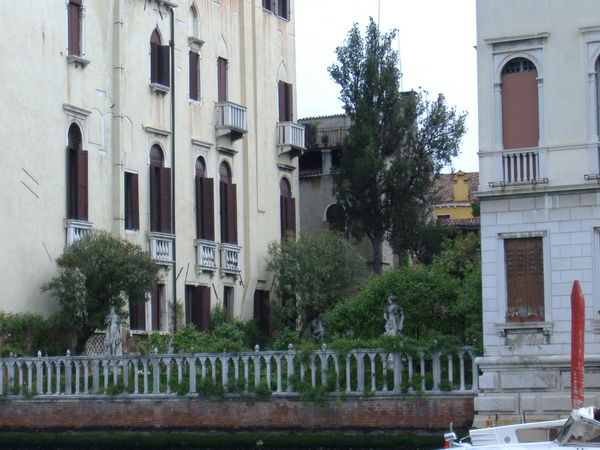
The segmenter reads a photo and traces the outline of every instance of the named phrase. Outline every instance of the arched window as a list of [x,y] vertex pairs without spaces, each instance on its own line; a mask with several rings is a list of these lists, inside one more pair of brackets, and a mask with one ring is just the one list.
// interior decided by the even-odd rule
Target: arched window
[[188,23],[188,35],[193,38],[200,39],[200,26],[198,13],[195,5],[191,5],[189,10]]
[[537,70],[533,62],[525,58],[519,57],[511,60],[503,67],[501,79],[502,85],[502,118],[503,148],[508,149],[537,147],[539,142],[539,114],[538,101]]
[[81,131],[78,125],[73,124],[69,127],[68,134],[68,140],[67,159],[68,163],[67,184],[67,214],[69,219],[82,220],[88,221],[88,153],[82,149],[82,136]]
[[296,229],[295,200],[292,196],[291,188],[289,182],[286,178],[282,178],[280,182],[280,213],[281,237],[284,238],[289,234],[295,234]]
[[151,231],[170,233],[172,232],[171,225],[171,169],[164,167],[164,161],[163,152],[159,145],[154,144],[151,149],[149,154],[150,166],[150,203]]
[[344,231],[345,227],[345,217],[343,208],[338,204],[331,204],[327,209],[325,215],[326,223],[329,230]]
[[228,243],[237,244],[237,200],[236,185],[232,183],[231,169],[226,162],[222,162],[219,168],[220,202],[220,214],[221,236],[221,242]]
[[213,178],[206,178],[206,166],[202,157],[198,157],[195,164],[196,205],[196,224],[197,238],[214,241],[214,187]]
[[168,45],[161,45],[161,41],[160,34],[156,28],[152,33],[150,40],[150,48],[151,82],[166,86],[170,86],[170,67],[169,63],[170,59],[170,49]]

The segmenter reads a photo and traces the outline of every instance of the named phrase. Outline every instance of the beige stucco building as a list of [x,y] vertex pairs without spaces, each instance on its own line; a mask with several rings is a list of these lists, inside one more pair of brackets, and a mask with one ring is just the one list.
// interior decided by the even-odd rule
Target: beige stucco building
[[477,424],[544,417],[555,417],[568,413],[571,407],[569,374],[571,316],[570,295],[574,280],[580,280],[586,303],[585,339],[586,387],[586,404],[600,405],[600,283],[600,194],[599,177],[600,10],[596,2],[584,0],[477,0],[477,31],[480,167],[479,197],[481,213],[484,357],[479,360],[481,392],[476,400]]
[[172,300],[185,304],[187,320],[204,326],[208,308],[223,304],[232,315],[248,318],[259,313],[272,283],[265,269],[267,243],[279,239],[283,231],[295,228],[298,190],[297,155],[304,145],[304,128],[294,123],[295,40],[293,0],[47,0],[33,5],[17,2],[0,19],[0,47],[7,63],[1,73],[3,114],[0,122],[4,141],[0,151],[2,162],[2,256],[0,262],[5,288],[0,300],[0,310],[51,313],[56,305],[39,287],[56,273],[55,260],[71,242],[92,229],[102,229],[148,249],[161,268],[161,281],[142,308],[132,312],[132,329],[167,331]]

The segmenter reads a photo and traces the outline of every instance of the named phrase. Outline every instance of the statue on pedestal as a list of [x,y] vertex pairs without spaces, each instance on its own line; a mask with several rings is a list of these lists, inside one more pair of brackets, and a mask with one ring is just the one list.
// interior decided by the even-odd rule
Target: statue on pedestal
[[115,306],[111,306],[110,311],[105,320],[107,326],[105,336],[105,351],[108,356],[118,356],[122,355],[122,345],[121,338],[122,318],[117,314]]
[[397,299],[394,295],[390,295],[387,300],[388,300],[388,305],[384,308],[385,330],[385,335],[391,336],[395,336],[400,334],[403,328],[404,316],[404,312],[402,307],[397,304]]

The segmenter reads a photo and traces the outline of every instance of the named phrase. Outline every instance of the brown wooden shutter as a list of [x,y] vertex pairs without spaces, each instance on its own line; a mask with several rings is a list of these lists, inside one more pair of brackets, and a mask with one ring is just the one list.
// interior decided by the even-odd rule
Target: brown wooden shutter
[[537,71],[525,71],[527,72],[508,73],[502,75],[502,110],[503,132],[503,145],[505,149],[537,147],[539,143],[538,89],[537,84]]
[[160,171],[160,167],[156,166],[150,166],[150,213],[151,231],[160,231]]
[[287,206],[286,197],[282,196],[280,196],[280,228],[281,238],[286,238],[287,222],[286,223],[287,216],[286,210]]
[[288,83],[285,83],[285,95],[286,105],[285,103],[286,111],[286,121],[290,121],[289,122],[293,121],[293,94],[292,85]]
[[165,86],[170,86],[170,48],[168,45],[164,46],[160,45],[162,46],[158,46],[158,83],[159,83]]
[[279,81],[278,86],[278,93],[279,115],[279,122],[286,122],[286,102],[285,98],[286,92],[286,85],[283,81]]
[[215,237],[214,228],[214,182],[212,178],[202,178],[202,238],[208,240],[214,241]]
[[165,285],[159,284],[153,288],[151,296],[152,318],[152,330],[157,331],[161,329],[160,310],[161,294]]
[[77,219],[77,149],[73,148],[69,148],[67,151],[67,213],[69,219]]
[[223,58],[219,57],[217,65],[218,79],[218,102],[227,102],[227,60]]
[[227,219],[228,215],[227,210],[227,194],[228,192],[227,187],[227,183],[221,182],[219,183],[220,215],[220,222],[221,242],[228,242],[228,226]]
[[145,299],[139,299],[138,301],[130,300],[129,304],[130,320],[130,330],[146,330],[145,311],[145,306],[146,304]]
[[190,98],[194,100],[198,100],[198,59],[199,55],[197,53],[190,51],[189,54],[189,86],[190,91],[189,94]]
[[504,239],[507,286],[507,320],[512,322],[517,321],[533,321],[544,320],[543,252],[543,242],[541,237],[533,238]]
[[81,4],[79,0],[71,0],[68,5],[68,51],[69,55],[81,56],[81,24],[80,20],[81,8]]
[[160,231],[166,233],[172,233],[171,220],[171,169],[162,167],[160,169]]
[[228,235],[228,242],[234,244],[238,244],[237,225],[237,203],[236,184],[227,184],[227,213]]
[[191,286],[191,313],[190,315],[191,321],[196,327],[198,331],[204,331],[208,329],[210,325],[210,288],[206,286]]
[[286,214],[286,233],[290,232],[295,235],[296,230],[295,225],[296,220],[295,217],[295,198],[285,198],[286,206],[285,210]]
[[139,193],[138,174],[129,173],[130,187],[130,208],[131,228],[135,230],[139,230]]
[[199,176],[195,176],[195,197],[196,219],[196,237],[199,239],[203,238],[203,203],[202,199],[203,195],[203,178]]
[[88,155],[87,151],[77,150],[76,155],[77,153],[77,219],[88,221]]
[[151,43],[151,83],[159,83],[159,58],[158,51],[159,45],[155,43]]

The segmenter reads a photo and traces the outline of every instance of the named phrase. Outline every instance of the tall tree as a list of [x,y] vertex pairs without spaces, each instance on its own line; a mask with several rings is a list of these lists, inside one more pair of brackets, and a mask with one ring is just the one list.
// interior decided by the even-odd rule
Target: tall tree
[[330,75],[341,88],[340,97],[351,123],[346,141],[342,150],[340,169],[334,179],[334,193],[338,202],[345,210],[347,225],[354,238],[360,239],[366,236],[370,241],[373,249],[373,269],[377,274],[381,271],[381,243],[389,237],[396,253],[413,249],[421,239],[415,239],[415,233],[425,230],[434,196],[433,187],[436,174],[456,156],[461,138],[465,131],[465,114],[457,114],[454,108],[448,108],[442,94],[433,103],[427,99],[426,92],[401,93],[397,52],[391,48],[396,32],[382,33],[371,17],[363,39],[356,23],[349,32],[345,44],[336,49],[338,62],[329,67]]

